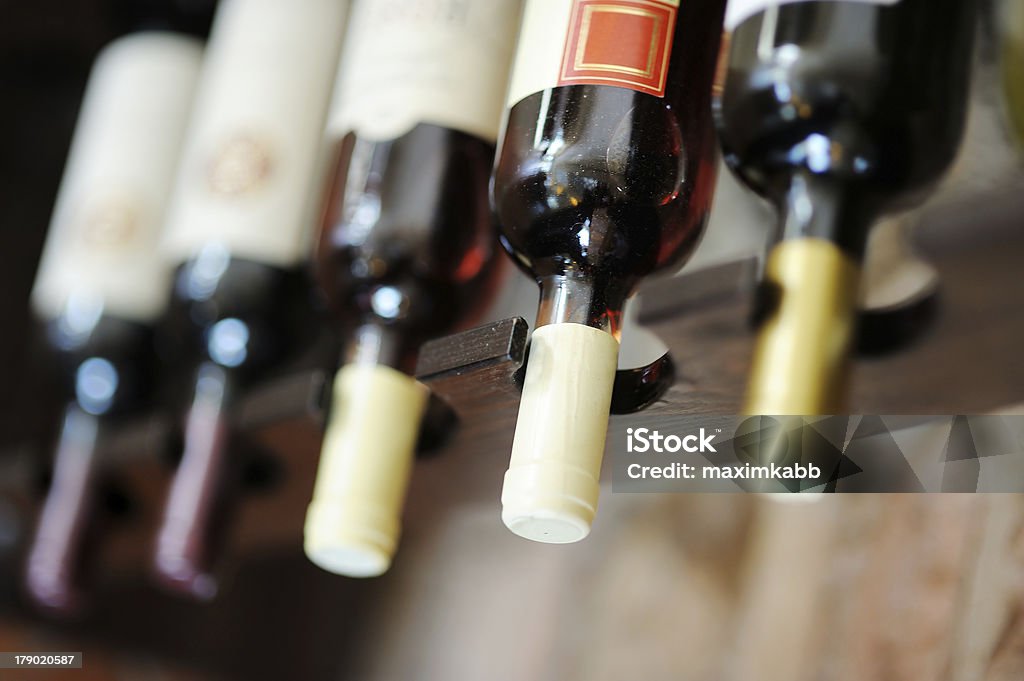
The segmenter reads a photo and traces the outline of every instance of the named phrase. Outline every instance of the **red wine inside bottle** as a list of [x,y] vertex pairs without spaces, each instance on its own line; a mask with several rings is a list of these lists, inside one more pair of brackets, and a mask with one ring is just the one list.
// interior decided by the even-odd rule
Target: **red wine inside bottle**
[[861,261],[869,228],[880,213],[913,205],[934,186],[956,154],[964,123],[975,9],[973,0],[822,0],[787,3],[759,0],[732,6],[730,20],[734,23],[726,82],[716,109],[725,158],[744,183],[773,203],[779,212],[777,239],[766,264],[760,314],[761,328],[748,390],[746,410],[763,414],[827,414],[842,411],[846,370]]
[[[491,265],[495,250],[487,187],[494,156],[494,141],[432,123],[420,123],[394,139],[376,140],[350,133],[339,143],[324,224],[317,251],[316,275],[347,338],[351,357],[367,359],[411,374],[419,346],[427,340],[449,331],[467,318],[486,296],[494,269]],[[360,330],[371,326],[384,344],[372,346],[374,357],[365,357],[366,347],[360,347]],[[371,215],[365,214],[368,202],[375,206]]]
[[710,104],[725,2],[529,0],[526,7],[508,100],[508,112],[493,179],[493,201],[506,251],[541,285],[541,300],[509,469],[502,497],[504,522],[513,532],[533,540],[558,543],[585,538],[594,515],[623,306],[643,276],[684,261],[697,246],[707,220],[715,181],[717,154]]
[[51,485],[28,554],[26,581],[29,596],[42,607],[65,612],[80,605],[91,530],[95,530],[97,487],[107,472],[102,450],[110,427],[152,405],[154,385],[153,328],[163,311],[172,274],[155,252],[199,69],[202,48],[197,41],[174,33],[138,33],[115,41],[99,55],[90,76],[32,296],[34,312],[46,325],[48,341],[55,355],[67,402],[58,438]]
[[308,558],[328,571],[355,577],[377,576],[388,569],[399,538],[401,512],[428,392],[411,377],[420,344],[465,323],[488,297],[494,282],[494,235],[487,190],[520,7],[519,0],[424,2],[419,1],[365,0],[354,7],[328,126],[328,137],[336,147],[324,219],[315,259],[317,278],[341,327],[346,346],[337,376],[314,497],[307,515],[304,544]]
[[155,569],[163,585],[198,598],[211,598],[217,590],[213,572],[236,468],[230,451],[231,407],[238,392],[287,356],[299,330],[293,313],[303,308],[307,290],[300,272],[308,247],[312,211],[321,168],[321,137],[346,14],[346,3],[335,0],[303,0],[286,4],[261,0],[228,0],[220,3],[203,68],[162,245],[166,259],[179,264],[169,325],[177,336],[180,361],[195,383],[185,417],[183,454],[172,481],[156,543]]

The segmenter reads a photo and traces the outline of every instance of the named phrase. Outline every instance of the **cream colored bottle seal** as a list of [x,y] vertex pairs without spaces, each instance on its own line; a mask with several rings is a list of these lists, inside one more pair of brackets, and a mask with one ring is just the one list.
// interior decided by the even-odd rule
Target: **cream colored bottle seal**
[[860,270],[850,257],[832,242],[816,237],[782,241],[771,250],[766,267],[765,281],[778,288],[778,304],[759,330],[748,381],[743,413],[755,415],[825,415],[843,413],[848,369],[848,357],[852,343]]
[[371,577],[381,575],[389,568],[400,534],[400,517],[411,473],[419,429],[429,394],[428,389],[411,377],[391,367],[368,364],[352,364],[341,367],[335,379],[332,404],[313,499],[306,515],[304,547],[307,558],[325,570],[350,577]]
[[570,543],[588,536],[597,507],[600,473],[605,444],[619,345],[613,336],[602,330],[576,323],[560,323],[539,327],[533,334],[511,457],[502,492],[502,520],[511,531],[522,537],[543,543]]

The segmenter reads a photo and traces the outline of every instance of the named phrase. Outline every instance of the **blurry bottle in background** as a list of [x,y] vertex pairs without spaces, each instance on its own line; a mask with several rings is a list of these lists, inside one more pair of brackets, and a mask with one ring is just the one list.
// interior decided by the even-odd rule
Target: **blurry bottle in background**
[[341,327],[346,348],[337,374],[315,491],[306,519],[305,550],[311,561],[331,572],[356,577],[376,576],[388,570],[400,533],[400,518],[428,393],[412,376],[419,345],[464,323],[488,298],[493,284],[495,243],[487,192],[509,66],[520,15],[520,0],[434,2],[366,0],[355,6],[328,125],[328,140],[336,146],[328,200],[316,257],[317,278]]
[[154,369],[153,327],[165,308],[171,273],[157,257],[156,249],[203,53],[197,41],[174,33],[139,33],[111,43],[97,58],[85,95],[32,296],[33,311],[46,323],[49,342],[57,358],[67,401],[56,449],[51,486],[28,555],[26,582],[30,596],[41,606],[66,612],[80,603],[80,583],[96,509],[97,485],[104,476],[103,446],[110,424],[152,405]]
[[699,243],[712,200],[717,158],[710,103],[724,13],[724,2],[528,0],[512,75],[506,124],[493,181],[493,200],[506,250],[542,287],[510,463],[502,491],[503,521],[516,535],[553,544],[577,541],[587,536],[595,513],[624,304],[643,276],[686,260]]
[[205,599],[217,592],[213,569],[229,505],[230,483],[237,471],[230,456],[231,406],[242,386],[258,378],[286,358],[301,330],[301,311],[308,308],[308,284],[302,268],[309,246],[314,202],[322,168],[322,132],[348,4],[337,0],[226,0],[220,3],[202,72],[162,245],[162,256],[178,266],[170,318],[179,357],[193,386],[184,426],[184,451],[171,485],[156,543],[155,568],[162,582],[173,589]]
[[973,0],[915,0],[803,1],[783,4],[776,0],[749,0],[731,3],[727,24],[732,32],[727,78],[716,110],[726,160],[745,184],[769,200],[779,212],[777,237],[766,262],[759,304],[759,332],[744,409],[747,413],[781,415],[842,414],[862,260],[870,226],[883,212],[908,207],[923,198],[948,167],[956,153],[964,125],[975,14]]

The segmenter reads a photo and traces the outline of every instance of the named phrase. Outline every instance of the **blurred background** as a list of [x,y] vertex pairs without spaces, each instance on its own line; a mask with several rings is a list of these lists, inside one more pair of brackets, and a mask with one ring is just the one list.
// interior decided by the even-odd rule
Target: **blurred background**
[[[144,418],[123,441],[124,473],[104,495],[106,522],[87,607],[71,617],[42,612],[28,604],[22,590],[24,551],[48,483],[52,427],[39,333],[27,304],[87,76],[98,49],[151,16],[150,2],[126,0],[0,0],[0,129],[9,131],[0,156],[0,273],[0,387],[0,651],[85,651],[85,669],[73,672],[32,671],[32,678],[133,679],[624,679],[857,679],[1001,681],[1024,678],[1024,502],[1016,495],[854,495],[795,507],[748,495],[604,495],[594,535],[576,546],[545,546],[522,541],[501,527],[496,504],[515,416],[513,408],[462,423],[439,450],[417,462],[399,554],[391,572],[375,580],[350,580],[310,565],[301,551],[301,529],[319,446],[319,426],[296,408],[284,415],[274,413],[278,399],[301,403],[326,355],[313,350],[277,383],[279,392],[255,397],[254,437],[241,500],[229,533],[221,588],[210,602],[187,601],[154,587],[145,562],[170,467],[153,443],[163,431]],[[941,280],[937,315],[906,349],[858,360],[853,403],[855,413],[1024,413],[1024,315],[1020,264],[1024,258],[1024,175],[1003,99],[1004,7],[989,3],[979,33],[968,134],[956,167],[934,198],[900,223],[913,231],[916,251]],[[706,240],[678,278],[643,290],[624,340],[623,366],[640,365],[667,346],[676,358],[681,378],[653,413],[736,412],[749,348],[750,289],[730,266],[761,253],[772,214],[723,169]],[[534,315],[536,287],[510,267],[488,319]],[[214,0],[178,1],[179,21],[201,34],[212,16]],[[689,283],[704,294],[675,307],[661,303]],[[883,305],[900,295],[882,278],[875,292]]]

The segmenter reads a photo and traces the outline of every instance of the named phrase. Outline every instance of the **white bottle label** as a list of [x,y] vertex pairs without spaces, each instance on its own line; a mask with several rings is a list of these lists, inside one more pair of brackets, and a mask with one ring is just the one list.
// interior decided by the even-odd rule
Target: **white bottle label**
[[362,0],[354,5],[348,34],[340,63],[334,101],[328,125],[329,134],[337,139],[351,131],[373,140],[395,139],[419,123],[432,123],[494,141],[499,128],[510,65],[521,14],[521,0]]
[[[789,3],[811,1],[809,0],[729,0],[727,7],[725,25],[727,30],[732,31],[748,18],[766,9]],[[894,5],[901,0],[844,0],[880,5]],[[814,0],[820,2],[823,0]]]
[[281,267],[293,266],[305,259],[315,224],[315,206],[321,186],[323,125],[344,28],[347,4],[344,0],[223,0],[216,18],[172,202],[162,249],[175,264],[188,259],[212,242],[222,245],[237,257]]
[[507,100],[508,107],[537,92],[564,85],[595,84],[622,87],[663,97],[679,4],[679,0],[527,0],[520,40],[515,59]]
[[156,248],[163,225],[169,192],[177,164],[200,67],[202,50],[198,41],[168,33],[143,33],[118,40],[106,49],[96,61],[86,91],[32,295],[33,308],[43,319],[57,317],[73,299],[121,318],[146,323],[160,316],[169,294],[170,271],[159,256]]

